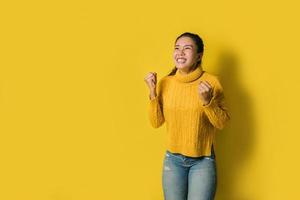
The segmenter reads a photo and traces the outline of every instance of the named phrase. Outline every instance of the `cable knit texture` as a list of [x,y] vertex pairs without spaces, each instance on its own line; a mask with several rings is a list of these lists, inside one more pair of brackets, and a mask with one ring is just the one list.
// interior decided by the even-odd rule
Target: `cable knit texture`
[[[187,156],[194,157],[207,156],[211,155],[211,146],[216,146],[215,135],[218,129],[223,129],[226,123],[230,118],[228,111],[225,105],[223,89],[217,76],[211,74],[203,70],[201,66],[198,66],[195,70],[185,75],[180,73],[177,69],[175,76],[164,76],[157,84],[157,96],[151,100],[149,95],[149,117],[151,125],[156,129],[166,123],[167,135],[167,149],[171,152],[176,153],[180,153]],[[213,96],[211,100],[207,105],[203,105],[198,92],[199,83],[204,80],[208,81],[213,88]]]

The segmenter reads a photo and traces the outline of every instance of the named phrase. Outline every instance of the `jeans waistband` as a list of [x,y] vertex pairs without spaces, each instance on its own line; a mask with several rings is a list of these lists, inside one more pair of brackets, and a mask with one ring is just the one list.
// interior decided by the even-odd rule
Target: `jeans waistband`
[[[177,153],[173,153],[168,150],[165,150],[169,153],[175,155],[177,155],[188,158],[196,158],[198,157],[193,157],[182,155],[184,154]],[[211,152],[211,156],[209,157],[215,158],[215,153],[213,145],[212,144]],[[201,156],[199,157],[204,157],[202,156]]]

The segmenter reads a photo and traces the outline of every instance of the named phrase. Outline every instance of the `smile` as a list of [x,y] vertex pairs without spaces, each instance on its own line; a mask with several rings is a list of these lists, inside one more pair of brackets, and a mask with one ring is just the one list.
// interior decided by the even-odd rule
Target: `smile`
[[178,58],[175,60],[179,63],[185,63],[187,59],[183,58]]

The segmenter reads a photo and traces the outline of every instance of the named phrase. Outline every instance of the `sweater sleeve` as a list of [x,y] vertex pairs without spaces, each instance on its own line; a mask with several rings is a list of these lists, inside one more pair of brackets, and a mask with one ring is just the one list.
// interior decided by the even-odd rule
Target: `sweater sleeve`
[[163,112],[162,92],[162,88],[161,86],[162,82],[161,79],[158,83],[157,87],[158,93],[157,91],[157,96],[151,100],[149,94],[149,102],[150,100],[149,107],[149,118],[151,126],[155,128],[162,126],[165,121],[164,115]]
[[218,79],[219,78],[216,78],[215,85],[213,91],[213,96],[211,100],[208,104],[204,105],[203,105],[205,113],[212,125],[218,129],[223,129],[227,121],[230,120],[230,116],[228,110],[228,109],[225,104],[225,99],[223,89]]

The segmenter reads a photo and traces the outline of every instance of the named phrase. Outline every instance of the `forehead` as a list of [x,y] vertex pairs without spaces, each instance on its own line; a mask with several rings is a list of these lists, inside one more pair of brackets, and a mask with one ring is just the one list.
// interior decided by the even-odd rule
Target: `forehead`
[[189,37],[182,37],[177,40],[175,45],[184,46],[185,45],[189,45],[194,46],[195,45],[193,40]]

